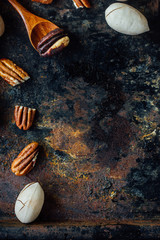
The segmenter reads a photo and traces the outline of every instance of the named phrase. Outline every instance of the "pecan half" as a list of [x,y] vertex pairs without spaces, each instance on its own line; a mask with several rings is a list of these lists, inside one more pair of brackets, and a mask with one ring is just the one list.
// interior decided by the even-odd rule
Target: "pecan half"
[[0,77],[2,77],[5,81],[9,83],[10,85],[15,86],[19,84],[24,82],[30,78],[28,74],[21,68],[11,61],[11,60],[3,58],[4,59],[0,59]]
[[34,109],[22,106],[15,106],[14,115],[15,120],[16,124],[19,129],[27,130],[31,127],[35,116],[36,110],[37,109]]
[[31,0],[34,2],[38,2],[44,4],[48,4],[52,3],[53,0]]
[[85,8],[83,7],[90,8],[91,7],[90,2],[89,4],[88,0],[73,0],[73,2],[76,8]]
[[32,142],[23,149],[17,157],[12,163],[11,168],[12,172],[16,174],[14,175],[21,176],[25,175],[32,170],[35,165],[38,154],[38,143],[36,142]]
[[37,46],[37,49],[40,55],[41,56],[45,57],[47,56],[51,56],[59,52],[69,44],[69,36],[68,38],[67,33],[65,33],[63,29],[58,28],[50,32],[40,40]]

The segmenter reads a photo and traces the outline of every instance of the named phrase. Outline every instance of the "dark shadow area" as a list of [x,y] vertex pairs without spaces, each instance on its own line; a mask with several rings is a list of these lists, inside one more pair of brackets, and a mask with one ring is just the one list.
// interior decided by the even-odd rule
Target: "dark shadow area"
[[[50,190],[45,191],[45,200],[41,213],[39,217],[39,221],[48,222],[55,222],[65,220],[65,213],[63,208],[60,202],[60,198],[58,201],[57,195],[58,191],[57,187],[59,186],[55,186],[53,183],[53,188],[50,188]],[[45,185],[45,183],[43,184]],[[47,187],[43,187],[45,188]]]

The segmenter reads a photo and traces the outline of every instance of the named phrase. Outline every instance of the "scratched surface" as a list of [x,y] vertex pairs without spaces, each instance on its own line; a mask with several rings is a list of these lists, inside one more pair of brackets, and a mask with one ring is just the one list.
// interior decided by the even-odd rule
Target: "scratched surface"
[[[158,12],[158,0],[147,5],[148,1],[128,1],[144,14],[148,19],[151,31],[138,36],[128,36],[117,33],[107,26],[104,17],[104,11],[112,1],[91,1],[93,8],[76,10],[73,5],[72,1],[57,0],[47,6],[25,0],[20,2],[31,12],[49,20],[66,30],[69,34],[71,41],[70,45],[60,54],[49,59],[39,57],[38,53],[31,46],[23,23],[19,15],[7,1],[0,2],[0,9],[6,25],[6,32],[0,40],[0,58],[4,57],[12,60],[29,73],[31,79],[19,86],[13,87],[7,84],[4,80],[0,79],[0,201],[0,220],[15,220],[14,205],[17,195],[26,184],[33,181],[39,181],[45,192],[45,203],[37,222],[67,221],[100,221],[113,220],[117,221],[148,220],[159,220],[160,206],[160,95],[159,87],[160,83],[160,20]],[[39,156],[35,167],[30,173],[23,177],[15,176],[11,171],[10,167],[13,160],[25,146],[33,141],[38,141],[41,147]],[[27,131],[20,130],[16,127],[13,116],[14,108],[16,104],[37,108],[35,121],[31,129]]]

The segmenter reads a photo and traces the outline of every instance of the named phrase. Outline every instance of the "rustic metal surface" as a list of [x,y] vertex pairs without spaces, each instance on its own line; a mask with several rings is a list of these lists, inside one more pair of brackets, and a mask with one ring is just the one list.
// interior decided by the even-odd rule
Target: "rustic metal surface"
[[[104,17],[104,11],[112,1],[92,1],[92,8],[76,10],[71,1],[58,0],[47,6],[25,0],[20,2],[30,11],[53,22],[67,31],[70,35],[71,43],[62,53],[49,59],[39,57],[38,53],[31,46],[23,23],[20,17],[7,1],[0,1],[0,9],[6,25],[6,32],[0,40],[0,58],[4,57],[12,60],[30,74],[31,79],[22,85],[14,87],[9,86],[4,80],[0,80],[0,170],[0,236],[15,236],[19,225],[12,227],[6,224],[7,219],[15,221],[14,206],[17,195],[26,184],[33,181],[39,181],[45,192],[45,203],[41,213],[36,222],[71,221],[94,221],[95,225],[99,221],[114,220],[120,223],[124,220],[130,222],[136,219],[140,222],[144,220],[154,221],[159,220],[160,186],[160,109],[159,75],[160,63],[160,35],[159,30],[160,24],[157,5],[150,4],[146,1],[128,1],[147,16],[151,30],[150,32],[137,36],[128,36],[117,33],[107,26]],[[35,168],[25,177],[17,177],[12,173],[10,167],[13,160],[24,147],[32,141],[38,141],[41,149]],[[33,127],[27,131],[20,130],[16,127],[13,117],[14,108],[16,104],[37,108],[37,112]],[[139,231],[142,240],[147,234],[147,228],[130,226],[133,232]],[[48,238],[52,228],[44,227],[42,223],[38,229],[39,234],[45,231]],[[34,239],[34,225],[27,227],[25,234],[30,233],[31,239]],[[75,239],[82,239],[83,228],[80,226],[80,232],[74,233]],[[159,237],[159,226],[155,232],[151,231],[151,237]],[[22,229],[26,229],[24,224],[19,233],[26,239]],[[96,232],[96,227],[91,227],[89,231]],[[103,231],[103,236],[107,235],[107,228]],[[60,239],[69,239],[64,237],[65,229]],[[128,225],[126,225],[123,236],[125,235]],[[70,231],[68,236],[73,237]],[[61,232],[60,226],[56,228]]]

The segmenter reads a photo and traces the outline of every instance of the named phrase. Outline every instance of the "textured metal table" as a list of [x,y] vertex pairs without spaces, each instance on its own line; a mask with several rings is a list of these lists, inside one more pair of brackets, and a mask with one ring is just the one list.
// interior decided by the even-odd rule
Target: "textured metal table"
[[[19,15],[7,1],[0,1],[0,10],[5,22],[6,28],[5,34],[0,39],[0,58],[9,58],[29,73],[31,79],[17,87],[11,87],[4,80],[0,80],[0,195],[0,239],[120,239],[160,239],[160,227],[159,223],[160,203],[160,95],[159,87],[160,79],[160,18],[157,10],[146,1],[129,1],[128,3],[140,10],[148,19],[151,31],[138,36],[129,36],[118,33],[107,26],[104,17],[104,10],[114,1],[91,1],[92,9],[75,9],[71,0],[54,0],[52,4],[48,6],[25,0],[19,2],[33,13],[49,20],[66,30],[69,34],[71,41],[69,46],[60,54],[48,59],[40,57],[30,44],[23,22]],[[14,214],[14,205],[18,194],[25,185],[33,181],[39,181],[45,192],[45,204],[39,217],[34,223],[27,225],[20,224]],[[30,173],[23,177],[15,176],[11,171],[10,167],[13,160],[24,147],[32,141],[38,141],[41,147],[39,156],[35,167]],[[37,108],[37,112],[33,127],[27,131],[19,130],[15,124],[13,114],[16,104]]]

